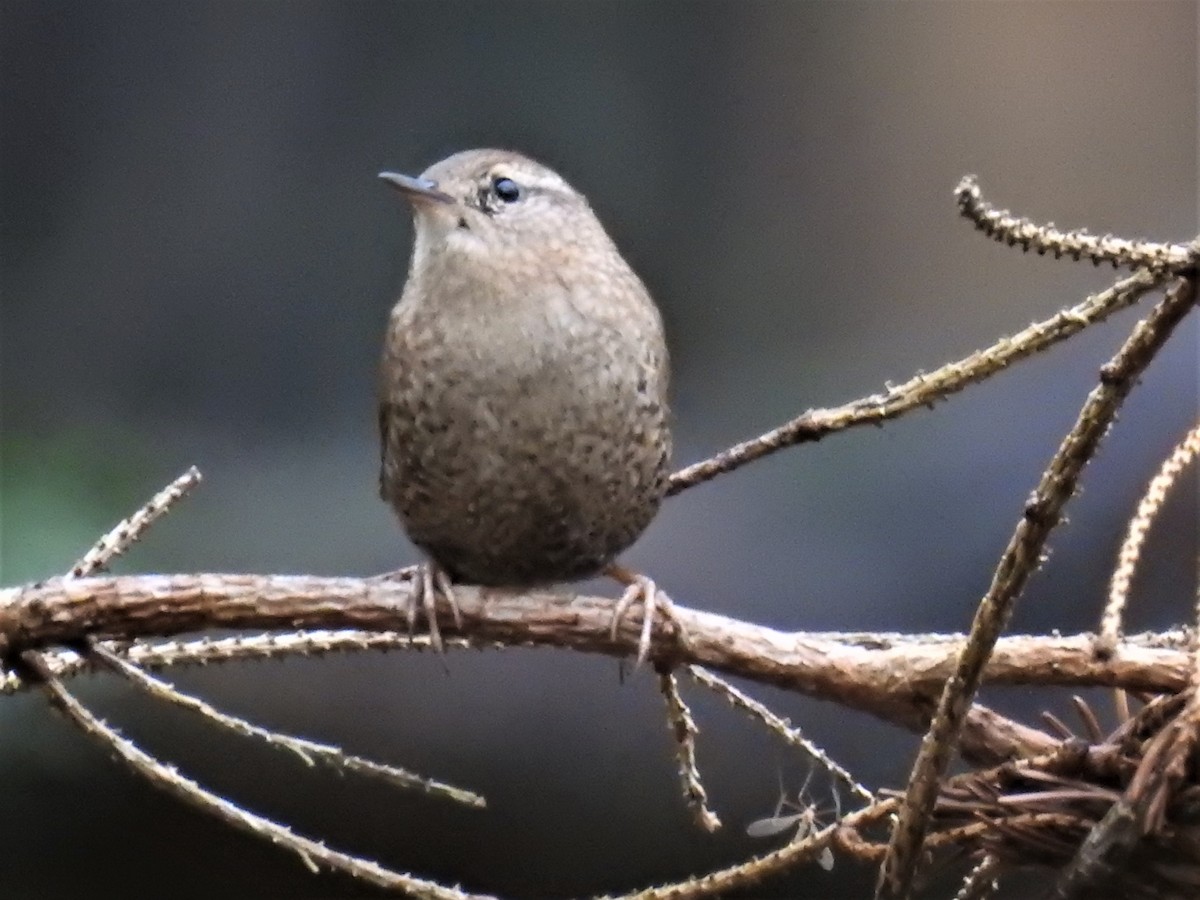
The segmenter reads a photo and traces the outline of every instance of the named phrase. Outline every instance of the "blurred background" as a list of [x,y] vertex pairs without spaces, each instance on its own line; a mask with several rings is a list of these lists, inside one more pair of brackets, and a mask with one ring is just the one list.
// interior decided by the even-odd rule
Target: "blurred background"
[[[518,148],[559,170],[588,197],[664,310],[673,355],[677,464],[692,462],[814,406],[833,406],[968,353],[1109,285],[1112,271],[1028,256],[986,240],[956,216],[951,190],[963,173],[978,173],[987,197],[1034,219],[1130,236],[1187,241],[1197,233],[1197,6],[1190,2],[1005,4],[489,2],[0,2],[0,582],[11,585],[60,573],[110,526],[193,462],[205,484],[118,567],[120,571],[235,571],[370,575],[417,559],[376,492],[374,373],[383,324],[407,270],[409,211],[374,178],[382,168],[416,173],[450,152],[479,145]],[[107,677],[72,683],[114,725],[213,788],[330,843],[432,879],[521,898],[619,892],[731,863],[772,845],[744,836],[745,823],[772,811],[780,778],[797,790],[808,766],[720,702],[690,689],[702,732],[698,755],[723,831],[698,834],[680,800],[662,703],[647,673],[619,682],[614,660],[545,649],[431,658],[394,653],[177,671],[176,682],[233,712],[482,791],[488,811],[459,810],[304,767],[146,701]],[[1029,494],[1094,381],[1144,306],[927,411],[789,451],[673,499],[628,557],[681,603],[790,630],[963,630]],[[1,878],[6,896],[345,897],[375,894],[341,877],[311,875],[291,857],[224,827],[143,785],[30,695],[0,699]],[[1092,629],[1125,523],[1145,483],[1197,415],[1197,326],[1194,315],[1150,368],[1094,463],[1012,625],[1013,630]],[[902,786],[918,739],[824,703],[753,688],[871,786]],[[1168,503],[1133,591],[1133,629],[1185,622],[1194,588],[1197,493],[1185,486]],[[864,897],[874,873],[845,862],[765,886],[754,896]],[[984,699],[1027,720],[1047,706],[1067,714],[1065,695],[1010,689]]]

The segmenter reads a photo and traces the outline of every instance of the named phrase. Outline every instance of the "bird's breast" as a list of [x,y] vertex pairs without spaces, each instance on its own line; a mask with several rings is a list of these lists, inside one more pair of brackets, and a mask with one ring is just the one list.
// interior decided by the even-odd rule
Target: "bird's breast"
[[400,514],[413,540],[469,578],[486,583],[563,579],[594,569],[633,540],[657,510],[664,486],[671,436],[644,338],[591,320],[562,299],[529,305],[518,314],[497,310],[472,316],[396,317],[382,372],[383,492]]

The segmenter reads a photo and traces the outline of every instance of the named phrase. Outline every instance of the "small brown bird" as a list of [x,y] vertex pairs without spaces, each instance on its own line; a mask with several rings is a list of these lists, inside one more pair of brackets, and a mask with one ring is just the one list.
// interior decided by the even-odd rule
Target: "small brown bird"
[[666,491],[671,443],[667,408],[668,358],[659,311],[582,196],[553,171],[514,152],[475,149],[451,156],[416,177],[387,173],[379,175],[413,204],[415,243],[406,284],[389,320],[380,371],[381,496],[394,507],[410,539],[427,554],[408,613],[410,628],[423,607],[435,646],[441,646],[435,615],[437,593],[443,595],[461,626],[452,581],[518,589],[607,573],[628,586],[613,616],[612,634],[633,602],[645,606],[638,660],[646,658],[655,608],[671,619],[669,602],[649,579],[616,566],[613,559],[640,535],[655,515]]

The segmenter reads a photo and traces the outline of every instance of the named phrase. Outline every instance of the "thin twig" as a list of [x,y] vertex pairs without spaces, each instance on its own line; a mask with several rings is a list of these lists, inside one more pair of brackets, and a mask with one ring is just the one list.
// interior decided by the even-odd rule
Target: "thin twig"
[[1041,224],[1022,217],[1013,216],[1008,210],[1000,210],[984,200],[975,176],[969,175],[964,177],[955,190],[955,196],[962,214],[986,235],[1010,246],[1019,246],[1025,251],[1034,250],[1039,255],[1052,254],[1056,259],[1066,256],[1075,260],[1088,259],[1094,264],[1109,263],[1115,268],[1119,266],[1147,269],[1178,274],[1196,264],[1198,244],[1185,245],[1129,240],[1110,235],[1095,236],[1084,230],[1062,232],[1051,223]]
[[210,722],[240,735],[260,740],[274,748],[292,752],[308,766],[321,764],[339,771],[349,771],[380,779],[397,787],[443,797],[468,806],[484,808],[487,802],[479,795],[402,769],[346,753],[338,747],[270,730],[219,710],[202,700],[179,690],[174,686],[141,670],[126,659],[97,642],[87,649],[105,666],[151,696],[198,714]]
[[666,671],[658,674],[659,688],[666,702],[669,723],[675,741],[679,775],[685,801],[699,826],[710,833],[721,827],[721,822],[708,806],[707,793],[702,783],[696,760],[696,737],[698,731],[691,713],[679,692],[677,680],[672,672]]
[[296,834],[287,828],[249,811],[214,793],[147,754],[91,713],[71,695],[34,651],[25,651],[20,657],[30,676],[42,685],[50,703],[85,733],[113,752],[138,775],[188,804],[214,816],[235,829],[251,833],[295,854],[309,869],[318,870],[324,867],[386,889],[439,900],[489,900],[483,895],[469,894],[406,874],[393,871],[372,861],[328,848],[318,842]]
[[193,466],[158,493],[144,506],[104,535],[72,568],[68,576],[72,578],[82,578],[106,569],[112,560],[126,552],[148,529],[201,482],[201,473]]
[[[1122,799],[1134,814],[1138,836],[1158,834],[1166,828],[1168,806],[1191,776],[1193,756],[1200,741],[1200,626],[1194,626],[1191,654],[1190,686],[1183,695],[1183,708],[1149,743]],[[1198,579],[1194,614],[1195,622],[1200,623],[1200,579]]]
[[1128,722],[1132,715],[1129,703],[1129,692],[1120,688],[1113,690],[1113,696],[1114,710],[1118,722],[1123,723]]
[[1071,702],[1085,730],[1085,737],[1092,743],[1097,744],[1104,741],[1104,732],[1094,711],[1088,703],[1081,697],[1077,695],[1072,695]]
[[934,720],[923,741],[906,789],[906,796],[877,888],[879,894],[904,898],[910,892],[939,785],[992,650],[1031,574],[1039,566],[1048,536],[1060,520],[1063,507],[1073,495],[1084,465],[1091,459],[1135,381],[1194,304],[1195,282],[1182,278],[1144,320],[1140,322],[1114,358],[1101,369],[1100,384],[1091,392],[1076,422],[1060,446],[1030,500],[994,574],[992,584],[977,609],[967,645],[963,648],[955,674],[946,682]]
[[886,799],[857,811],[801,840],[791,842],[771,852],[724,869],[673,884],[659,886],[622,896],[615,900],[690,900],[694,898],[709,897],[735,890],[745,890],[772,876],[788,871],[805,863],[815,861],[843,828],[859,829],[885,818],[894,812],[899,802],[893,799]]
[[[446,890],[435,884],[385,869],[368,860],[328,850],[321,845],[295,835],[283,825],[255,815],[208,791],[148,754],[104,724],[73,698],[53,674],[36,651],[26,651],[21,658],[25,666],[38,675],[51,703],[90,736],[106,744],[115,754],[157,786],[163,787],[191,805],[217,815],[227,822],[293,850],[314,871],[318,860],[329,866],[389,888],[428,896],[463,897],[460,891]],[[310,766],[318,762],[334,768],[376,777],[402,788],[417,789],[476,807],[485,805],[482,797],[396,768],[344,753],[340,748],[274,732],[225,713],[144,672],[88,635],[77,642],[84,656],[114,672],[152,696],[198,714],[214,724],[263,741],[274,748],[291,750]],[[154,524],[200,482],[200,474],[194,466],[104,536],[72,569],[64,581],[76,580],[106,568],[112,560],[129,549]]]
[[1102,616],[1097,651],[1111,656],[1120,641],[1123,617],[1131,585],[1149,529],[1179,476],[1200,452],[1200,423],[1197,423],[1174,449],[1151,480],[1128,526],[1127,533],[1118,554],[1118,563],[1111,578],[1108,599]]
[[920,407],[931,406],[937,401],[989,377],[1017,361],[1041,351],[1134,304],[1161,283],[1160,275],[1140,270],[1086,300],[989,347],[926,374],[918,374],[904,383],[887,389],[884,393],[861,398],[836,408],[812,410],[751,440],[735,445],[706,460],[688,466],[672,474],[667,494],[673,495],[787,447],[821,439],[827,434],[866,424],[877,425]]
[[1196,564],[1196,593],[1193,625],[1192,676],[1191,684],[1192,694],[1189,700],[1189,706],[1194,713],[1200,714],[1200,556],[1198,554]]
[[836,762],[817,745],[803,735],[800,730],[775,714],[763,704],[744,693],[725,680],[697,665],[690,665],[686,667],[690,676],[700,684],[722,695],[732,705],[754,716],[786,742],[798,748],[853,792],[868,803],[875,803],[876,796],[852,776],[850,772]]
[[1077,735],[1060,719],[1054,714],[1048,710],[1043,710],[1040,715],[1043,721],[1059,738],[1065,741],[1077,739]]
[[[403,789],[414,789],[475,807],[483,807],[487,804],[479,795],[390,766],[345,753],[339,748],[265,729],[243,719],[222,712],[206,702],[180,691],[173,685],[142,672],[132,663],[89,637],[80,642],[82,653],[152,696],[196,713],[213,723],[247,737],[257,738],[278,749],[290,750],[311,766],[318,762],[341,771],[351,771],[381,779]],[[193,465],[138,510],[109,531],[73,567],[67,578],[78,579],[107,568],[111,561],[125,552],[201,482],[201,474]]]
[[[205,666],[230,662],[279,660],[297,657],[314,657],[351,652],[405,650],[423,652],[433,650],[429,635],[394,631],[365,631],[354,629],[330,630],[310,630],[175,640],[137,639],[122,643],[121,654],[139,667],[157,669],[181,666]],[[92,665],[82,654],[70,649],[49,649],[42,654],[60,678],[72,677]],[[448,649],[502,649],[503,644],[447,637],[443,642]],[[23,688],[19,675],[11,671],[0,671],[0,694],[13,693]]]
[[999,886],[998,874],[999,868],[999,860],[992,854],[986,854],[974,868],[968,874],[959,890],[956,894],[954,900],[987,900],[995,894]]

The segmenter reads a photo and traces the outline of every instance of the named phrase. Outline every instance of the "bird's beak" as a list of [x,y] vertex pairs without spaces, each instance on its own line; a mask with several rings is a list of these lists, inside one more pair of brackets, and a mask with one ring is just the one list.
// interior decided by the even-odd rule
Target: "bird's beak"
[[378,177],[406,196],[413,203],[429,202],[451,204],[456,203],[455,198],[437,189],[437,183],[428,179],[390,172],[381,172]]

